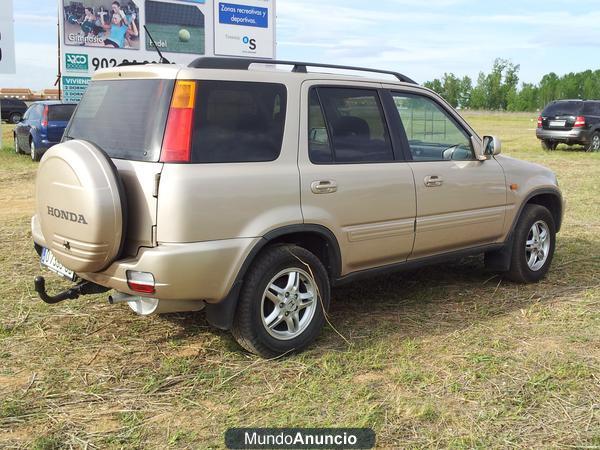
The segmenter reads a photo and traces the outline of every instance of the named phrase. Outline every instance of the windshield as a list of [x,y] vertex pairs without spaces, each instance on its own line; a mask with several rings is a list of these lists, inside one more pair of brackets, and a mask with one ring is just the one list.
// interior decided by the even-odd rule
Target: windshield
[[548,105],[542,114],[542,116],[558,116],[562,115],[575,116],[580,115],[584,104],[582,101],[562,101]]
[[170,99],[173,89],[173,80],[150,80],[130,79],[128,80],[93,81],[89,86],[81,101],[65,134],[65,139],[82,139],[95,143],[112,158],[142,161],[158,161]]

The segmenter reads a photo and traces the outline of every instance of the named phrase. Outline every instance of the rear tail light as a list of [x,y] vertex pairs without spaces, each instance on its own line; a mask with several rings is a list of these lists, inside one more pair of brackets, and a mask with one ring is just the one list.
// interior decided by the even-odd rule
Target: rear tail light
[[177,81],[175,87],[169,111],[161,155],[161,162],[172,163],[190,162],[191,152],[191,142],[193,125],[196,88],[196,82],[192,81]]
[[578,128],[579,127],[585,127],[586,125],[586,121],[585,117],[581,116],[578,116],[576,119],[574,126],[574,127]]
[[542,128],[543,124],[543,117],[541,116],[539,116],[537,122],[537,126],[538,128]]
[[154,277],[152,273],[144,272],[130,271],[126,271],[127,281],[128,287],[133,291],[140,293],[147,294],[151,294],[155,293],[155,282]]
[[41,123],[42,127],[47,127],[48,125],[48,105],[44,106]]

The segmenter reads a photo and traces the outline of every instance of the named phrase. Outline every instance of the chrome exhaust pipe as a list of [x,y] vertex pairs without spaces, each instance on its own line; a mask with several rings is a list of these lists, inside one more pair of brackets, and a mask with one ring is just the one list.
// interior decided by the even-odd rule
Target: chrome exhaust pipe
[[157,314],[162,314],[180,312],[198,311],[204,308],[205,304],[203,301],[187,301],[171,300],[161,301],[157,299],[137,296],[117,292],[108,297],[108,302],[112,305],[127,303],[132,310],[139,315],[145,316]]
[[124,303],[135,300],[136,299],[140,297],[135,297],[130,295],[118,292],[114,293],[116,294],[110,295],[109,294],[108,300],[109,304],[114,305]]

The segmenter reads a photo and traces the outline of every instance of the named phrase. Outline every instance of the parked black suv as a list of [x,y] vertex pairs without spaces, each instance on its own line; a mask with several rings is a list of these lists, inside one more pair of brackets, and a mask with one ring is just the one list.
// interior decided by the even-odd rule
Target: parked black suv
[[559,143],[576,144],[584,145],[587,151],[600,151],[600,100],[559,100],[548,104],[538,119],[536,134],[537,138],[541,140],[543,149],[554,150]]
[[0,99],[1,120],[6,121],[10,123],[15,124],[20,122],[24,114],[27,109],[27,105],[24,101],[16,99]]
[[559,100],[548,104],[538,119],[536,135],[542,142],[542,149],[547,150],[554,150],[558,144],[563,143],[570,145],[577,144],[585,146],[586,150],[594,152],[600,151],[600,100]]

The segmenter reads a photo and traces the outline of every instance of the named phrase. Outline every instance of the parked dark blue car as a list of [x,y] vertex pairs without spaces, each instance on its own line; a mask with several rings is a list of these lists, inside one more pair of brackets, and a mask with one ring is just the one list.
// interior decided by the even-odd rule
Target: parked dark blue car
[[63,103],[59,101],[39,101],[31,104],[25,113],[22,120],[15,126],[14,135],[15,151],[18,153],[29,153],[33,161],[38,161],[46,150],[61,141],[63,133],[77,105],[69,103]]

